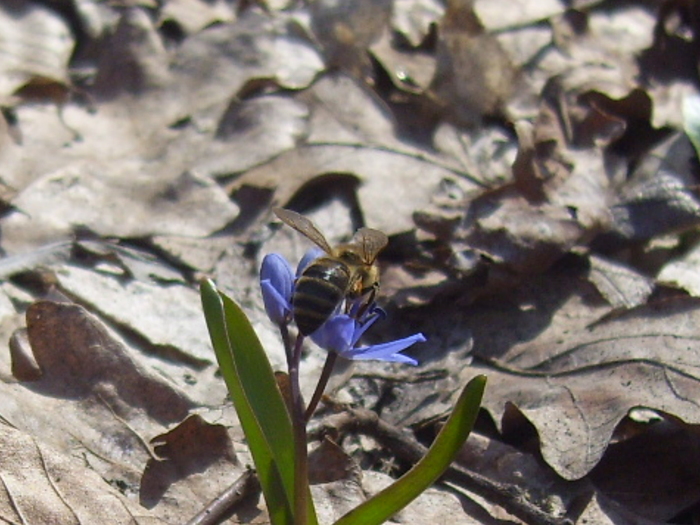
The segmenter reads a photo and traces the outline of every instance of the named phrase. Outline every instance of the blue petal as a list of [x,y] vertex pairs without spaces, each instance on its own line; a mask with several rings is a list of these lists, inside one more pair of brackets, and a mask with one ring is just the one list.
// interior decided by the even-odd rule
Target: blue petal
[[288,262],[279,254],[273,253],[265,256],[262,263],[260,276],[263,299],[266,311],[269,317],[276,323],[283,323],[288,321],[288,315],[291,310],[291,304],[294,282],[294,276],[291,268]]
[[418,342],[425,342],[426,338],[420,333],[408,337],[390,342],[366,347],[349,349],[341,353],[344,358],[355,360],[376,360],[407,363],[408,364],[416,365],[419,363],[414,359],[398,353]]
[[384,310],[372,304],[365,313],[361,317],[358,327],[353,335],[353,338],[349,347],[354,347],[365,332],[377,321],[386,317]]
[[311,334],[311,339],[320,347],[328,351],[333,351],[341,354],[350,348],[357,325],[356,321],[347,315],[342,314],[333,316],[328,320],[317,330]]
[[284,297],[291,302],[294,280],[294,275],[290,265],[284,257],[276,253],[272,253],[265,256],[262,262],[260,280],[269,280],[274,288]]
[[323,250],[318,247],[313,247],[304,254],[297,267],[296,276],[299,277],[303,272],[313,261],[321,256],[325,253]]
[[272,284],[270,280],[262,280],[261,285],[262,295],[266,312],[269,318],[276,324],[285,324],[290,321],[291,306],[290,302],[285,299]]

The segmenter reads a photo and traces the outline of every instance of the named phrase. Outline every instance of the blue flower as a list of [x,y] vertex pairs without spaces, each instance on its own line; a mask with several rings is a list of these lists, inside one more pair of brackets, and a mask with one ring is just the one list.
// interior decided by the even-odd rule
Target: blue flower
[[[288,324],[292,317],[292,301],[295,277],[290,265],[284,257],[277,253],[273,253],[265,256],[262,262],[260,276],[260,281],[265,310],[269,318],[276,324]],[[314,247],[308,251],[301,260],[296,271],[296,277],[300,276],[304,269],[323,253],[322,249]]]
[[268,316],[273,322],[279,325],[287,324],[291,321],[292,307],[291,303],[292,299],[294,283],[294,274],[289,264],[283,256],[273,253],[265,256],[262,263],[260,276],[260,280],[264,306]]
[[[425,342],[426,338],[421,333],[386,343],[361,347],[357,347],[360,338],[375,322],[386,317],[385,312],[373,304],[369,306],[360,299],[350,306],[349,314],[335,313],[317,330],[309,337],[324,350],[334,352],[347,359],[354,360],[376,360],[405,363],[413,365],[418,365],[417,360],[399,353],[418,342]],[[261,268],[260,280],[264,306],[268,316],[276,325],[286,325],[291,322],[293,315],[292,299],[294,291],[295,274],[286,259],[277,253],[265,255]],[[297,278],[309,264],[324,252],[315,247],[303,257],[297,269]]]
[[318,345],[328,351],[332,351],[347,359],[354,360],[376,360],[405,363],[413,365],[418,365],[417,360],[399,353],[418,342],[425,342],[426,338],[420,333],[390,342],[362,347],[355,347],[361,336],[378,320],[384,318],[386,314],[380,308],[370,307],[367,312],[358,319],[346,314],[335,315],[328,320],[315,332],[311,335],[311,339]]

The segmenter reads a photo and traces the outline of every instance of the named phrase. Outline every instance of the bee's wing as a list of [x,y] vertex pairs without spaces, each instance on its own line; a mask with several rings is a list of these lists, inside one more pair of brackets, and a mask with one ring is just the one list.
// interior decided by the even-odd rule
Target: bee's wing
[[291,227],[299,232],[312,241],[327,253],[331,254],[332,250],[324,236],[308,218],[296,212],[282,208],[274,208],[273,211],[278,218]]
[[372,264],[375,260],[378,254],[388,243],[388,238],[386,234],[378,230],[367,228],[360,228],[353,237],[352,243],[360,247],[363,260],[366,264]]

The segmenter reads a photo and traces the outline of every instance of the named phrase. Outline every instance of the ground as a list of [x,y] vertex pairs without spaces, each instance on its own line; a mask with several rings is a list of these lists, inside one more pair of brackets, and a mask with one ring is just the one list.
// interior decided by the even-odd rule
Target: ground
[[[252,460],[212,352],[198,293],[200,279],[210,278],[246,311],[276,370],[286,365],[280,336],[264,313],[258,271],[263,255],[277,251],[295,263],[312,243],[274,218],[272,207],[287,207],[309,216],[333,245],[346,240],[362,225],[387,233],[390,243],[380,255],[381,303],[389,316],[368,335],[371,344],[422,332],[428,340],[407,350],[420,366],[360,362],[333,377],[329,399],[310,423],[312,458],[319,477],[313,491],[321,523],[331,523],[416,461],[380,429],[397,430],[427,446],[466,382],[482,373],[488,380],[480,417],[451,474],[394,519],[402,523],[507,523],[688,524],[698,521],[700,356],[698,146],[700,142],[698,71],[700,4],[693,1],[359,0],[352,2],[312,1],[156,0],[77,1],[5,0],[0,7],[0,341],[8,341],[0,361],[0,518],[7,523],[150,523],[184,523],[238,478]],[[264,500],[252,496],[225,518],[227,523],[267,523]],[[324,350],[309,344],[302,363],[302,388],[309,397],[324,360]],[[386,427],[365,426],[361,434],[339,423],[346,407],[377,413]],[[330,446],[321,436],[341,428]]]

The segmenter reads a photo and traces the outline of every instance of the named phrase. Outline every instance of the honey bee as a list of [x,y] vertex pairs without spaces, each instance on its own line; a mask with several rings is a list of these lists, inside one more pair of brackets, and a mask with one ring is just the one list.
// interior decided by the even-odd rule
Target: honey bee
[[293,211],[275,207],[274,212],[277,217],[312,241],[326,253],[305,268],[297,280],[292,302],[294,319],[301,334],[308,335],[317,330],[330,316],[344,298],[354,299],[368,293],[375,295],[379,285],[379,269],[375,263],[378,253],[388,244],[388,238],[383,232],[368,228],[360,228],[350,241],[332,248],[323,235],[309,219]]

